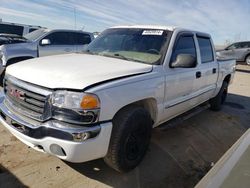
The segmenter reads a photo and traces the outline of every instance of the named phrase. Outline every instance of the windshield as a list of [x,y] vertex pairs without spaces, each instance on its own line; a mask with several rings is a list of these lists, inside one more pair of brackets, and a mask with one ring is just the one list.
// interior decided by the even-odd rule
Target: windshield
[[43,35],[48,32],[45,31],[47,30],[41,29],[34,31],[25,35],[24,38],[28,39],[26,40],[34,41],[39,38],[41,38],[39,37]]
[[167,31],[163,30],[143,29],[113,28],[115,29],[108,29],[103,32],[87,47],[87,51],[94,54],[101,55],[133,61],[135,61],[150,64],[154,64],[160,61],[164,53],[164,47],[166,43],[167,39]]

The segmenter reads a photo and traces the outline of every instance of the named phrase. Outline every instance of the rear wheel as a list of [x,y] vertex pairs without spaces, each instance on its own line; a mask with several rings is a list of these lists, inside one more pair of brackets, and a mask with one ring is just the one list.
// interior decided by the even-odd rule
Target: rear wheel
[[246,61],[245,61],[247,65],[250,65],[250,55],[249,54],[246,58]]
[[126,172],[131,170],[137,166],[142,160],[147,150],[148,146],[150,142],[152,127],[153,122],[150,115],[144,108],[136,106],[130,106],[120,111],[115,117],[113,121],[113,127],[112,134],[107,155],[105,156],[104,161],[111,167],[116,170],[120,172]]
[[224,81],[220,90],[216,97],[213,98],[209,101],[211,106],[210,109],[216,111],[217,111],[221,110],[222,106],[224,103],[226,99],[228,91],[228,83],[225,81]]

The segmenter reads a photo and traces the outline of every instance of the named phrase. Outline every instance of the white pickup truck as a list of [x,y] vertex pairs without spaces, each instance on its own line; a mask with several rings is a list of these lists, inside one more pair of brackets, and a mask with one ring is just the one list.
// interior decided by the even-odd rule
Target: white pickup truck
[[174,27],[154,26],[121,26],[107,29],[91,43],[85,53],[52,56],[29,60],[7,67],[3,90],[0,100],[0,107],[1,111],[0,122],[14,135],[23,142],[37,150],[51,154],[70,162],[83,162],[99,158],[103,158],[108,165],[120,172],[126,172],[136,167],[143,158],[149,145],[152,128],[161,124],[205,102],[209,102],[212,110],[219,110],[227,95],[227,89],[233,78],[235,70],[235,60],[217,60],[210,35],[203,33]]

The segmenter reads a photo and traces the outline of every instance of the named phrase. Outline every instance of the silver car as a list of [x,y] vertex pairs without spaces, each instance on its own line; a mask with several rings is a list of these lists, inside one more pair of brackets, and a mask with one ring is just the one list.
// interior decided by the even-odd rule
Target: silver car
[[228,57],[236,59],[238,61],[246,62],[247,65],[250,65],[250,41],[246,41],[244,42],[240,42],[234,43],[230,45],[223,50],[219,51],[217,51],[217,56],[222,57]]
[[6,66],[16,63],[20,61],[37,57],[53,55],[69,53],[80,52],[84,51],[87,46],[94,38],[93,34],[88,32],[72,30],[62,30],[57,29],[53,30],[45,29],[40,29],[35,31],[28,34],[21,38],[19,36],[18,40],[17,37],[13,35],[4,36],[0,36],[0,52],[0,81],[2,80]]

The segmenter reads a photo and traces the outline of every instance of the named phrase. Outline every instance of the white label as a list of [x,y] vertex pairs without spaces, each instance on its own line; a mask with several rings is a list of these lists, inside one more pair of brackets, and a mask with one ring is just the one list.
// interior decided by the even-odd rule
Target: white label
[[163,30],[144,30],[142,34],[143,35],[162,35],[163,34]]

